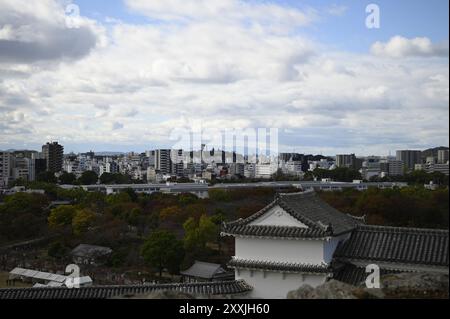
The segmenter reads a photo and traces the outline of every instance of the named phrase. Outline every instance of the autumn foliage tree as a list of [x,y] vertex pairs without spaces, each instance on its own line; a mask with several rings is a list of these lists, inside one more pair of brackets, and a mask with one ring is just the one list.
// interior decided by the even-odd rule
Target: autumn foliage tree
[[72,220],[72,225],[73,233],[76,235],[80,235],[85,232],[87,231],[88,227],[92,225],[94,223],[95,219],[95,214],[91,211],[87,209],[83,209],[78,211],[77,211],[75,215]]
[[52,209],[48,218],[48,222],[50,227],[55,228],[67,226],[72,224],[72,220],[76,214],[76,210],[74,206],[70,205],[62,205]]
[[448,189],[428,190],[422,187],[418,187],[410,186],[410,187],[387,189],[370,188],[364,191],[350,190],[331,192],[322,192],[318,194],[332,206],[342,212],[358,216],[365,215],[367,223],[372,224],[405,227],[438,228],[446,228],[449,224],[449,216],[448,212],[449,206]]
[[215,240],[218,232],[219,228],[211,219],[211,218],[205,215],[202,215],[199,220],[197,220],[191,217],[182,225],[185,231],[184,244],[185,249],[191,251],[201,251],[205,249],[207,243]]
[[5,196],[3,204],[0,205],[0,242],[14,240],[29,238],[32,238],[40,235],[46,231],[47,219],[47,215],[43,210],[49,203],[48,198],[44,195],[39,194],[17,193],[13,195]]
[[181,217],[182,211],[180,207],[175,205],[174,206],[170,206],[162,209],[160,212],[160,219],[163,221],[178,221]]

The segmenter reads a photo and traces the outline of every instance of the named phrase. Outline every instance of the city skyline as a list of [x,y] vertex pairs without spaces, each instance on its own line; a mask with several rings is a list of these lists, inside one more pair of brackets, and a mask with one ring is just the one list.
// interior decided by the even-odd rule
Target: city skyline
[[[277,152],[276,154],[290,154],[318,155],[326,157],[335,157],[338,155],[354,155],[361,158],[373,156],[384,157],[396,157],[396,152],[404,150],[417,151],[422,152],[431,149],[436,149],[441,148],[448,149],[450,146],[441,145],[437,145],[426,149],[412,149],[402,148],[385,153],[379,154],[358,154],[354,152],[340,153],[332,154],[312,153],[304,152],[300,149],[295,149]],[[202,150],[199,148],[195,148],[192,150],[188,150],[183,148],[157,147],[150,147],[140,150],[120,151],[102,150],[104,149],[96,150],[92,148],[80,151],[69,150],[63,145],[64,149],[64,155],[75,154],[83,154],[92,152],[96,154],[101,154],[98,156],[111,156],[131,154],[131,153],[140,154],[150,151],[161,149],[181,150],[186,153],[192,151],[198,153]],[[42,147],[46,145],[41,144],[39,147],[33,148],[22,148],[0,149],[1,152],[15,152],[28,151],[40,153],[42,152]],[[208,148],[207,144],[202,152],[209,152],[213,150],[220,152],[224,151],[223,149],[214,147]],[[238,155],[256,156],[257,152],[242,152],[234,151]],[[225,149],[225,153],[233,153],[233,149]],[[60,142],[56,140],[51,140],[46,143]]]
[[377,1],[380,13],[380,28],[368,28],[366,24],[368,1],[280,1],[150,1],[133,0],[115,1],[62,1],[50,0],[35,2],[1,0],[0,8],[0,149],[39,149],[41,141],[58,140],[70,151],[81,152],[93,149],[104,151],[143,151],[147,148],[171,148],[170,136],[174,129],[195,127],[241,129],[263,127],[279,128],[279,151],[330,155],[341,153],[355,153],[363,155],[394,153],[398,149],[421,149],[449,145],[448,8],[448,1]]

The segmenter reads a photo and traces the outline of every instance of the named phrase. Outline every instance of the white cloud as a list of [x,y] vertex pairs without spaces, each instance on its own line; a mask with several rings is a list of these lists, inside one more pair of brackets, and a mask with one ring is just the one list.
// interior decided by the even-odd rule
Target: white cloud
[[449,51],[448,42],[446,43],[434,44],[428,37],[418,37],[410,39],[400,36],[393,36],[387,43],[379,42],[374,43],[371,48],[371,52],[375,55],[380,56],[397,58],[410,57],[430,57],[437,56],[448,57]]
[[81,58],[87,54],[100,42],[102,30],[94,21],[81,17],[73,17],[77,24],[75,28],[67,24],[64,6],[60,2],[49,0],[36,1],[16,0],[2,0],[0,4],[0,63],[31,63],[43,61],[68,60]]
[[122,123],[118,122],[113,122],[115,123],[111,123],[111,129],[114,130],[118,130],[123,128],[125,126]]
[[228,23],[248,23],[274,26],[292,29],[293,27],[304,26],[309,24],[317,18],[317,12],[312,8],[302,11],[293,7],[286,7],[266,2],[249,2],[241,0],[171,0],[157,1],[135,0],[126,0],[127,6],[136,12],[150,17],[156,19],[166,21],[190,22],[197,21],[218,21]]
[[[175,127],[236,128],[259,127],[276,127],[290,130],[293,134],[284,134],[280,143],[305,152],[340,152],[381,153],[414,144],[428,145],[448,143],[448,61],[441,59],[424,59],[423,55],[415,59],[387,59],[373,55],[328,52],[319,44],[292,30],[288,17],[297,21],[300,28],[310,23],[299,10],[268,4],[277,8],[268,10],[260,3],[235,1],[207,1],[205,9],[194,9],[189,1],[135,1],[127,1],[133,9],[164,22],[155,24],[135,25],[109,20],[108,32],[94,33],[100,38],[108,34],[108,39],[90,49],[89,54],[68,60],[56,58],[57,63],[50,64],[6,62],[0,65],[0,148],[27,143],[38,145],[50,138],[72,145],[87,145],[91,148],[106,150],[104,145],[126,145],[137,150],[147,149],[156,144],[170,146],[170,133]],[[36,10],[41,25],[53,23],[51,9]],[[90,21],[95,30],[103,30],[99,22]],[[11,25],[22,25],[21,21],[9,20]],[[221,19],[215,19],[213,13],[221,11]]]
[[333,16],[342,16],[347,12],[348,8],[349,7],[342,5],[334,4],[330,6],[327,9],[328,14],[332,15]]

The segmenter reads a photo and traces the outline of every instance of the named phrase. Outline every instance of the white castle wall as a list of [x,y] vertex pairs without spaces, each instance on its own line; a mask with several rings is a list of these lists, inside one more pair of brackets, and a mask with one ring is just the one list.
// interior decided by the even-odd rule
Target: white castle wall
[[320,240],[297,240],[275,239],[249,238],[235,237],[235,256],[239,258],[257,260],[284,262],[306,263],[313,264],[320,264],[324,262],[324,241]]
[[236,271],[236,279],[243,279],[254,288],[246,297],[251,298],[276,299],[285,299],[289,291],[295,290],[305,284],[315,287],[325,282],[326,278],[326,275],[321,275],[305,274],[305,275],[293,273],[286,273],[283,277],[283,273],[273,272],[268,272],[265,274],[261,271],[239,270],[241,271]]

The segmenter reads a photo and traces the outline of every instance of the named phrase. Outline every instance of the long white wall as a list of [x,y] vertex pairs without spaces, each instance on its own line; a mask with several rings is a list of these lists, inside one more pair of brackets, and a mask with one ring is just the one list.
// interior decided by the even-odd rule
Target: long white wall
[[235,256],[238,258],[269,261],[320,264],[324,262],[324,241],[320,240],[296,240],[249,238],[235,237]]
[[236,279],[244,279],[247,283],[253,287],[253,289],[247,297],[252,298],[275,299],[285,299],[289,291],[295,290],[305,284],[315,287],[325,282],[326,278],[326,275],[322,275],[286,273],[284,277],[282,273],[274,272],[266,272],[265,276],[262,271],[239,270],[241,271],[236,271]]

